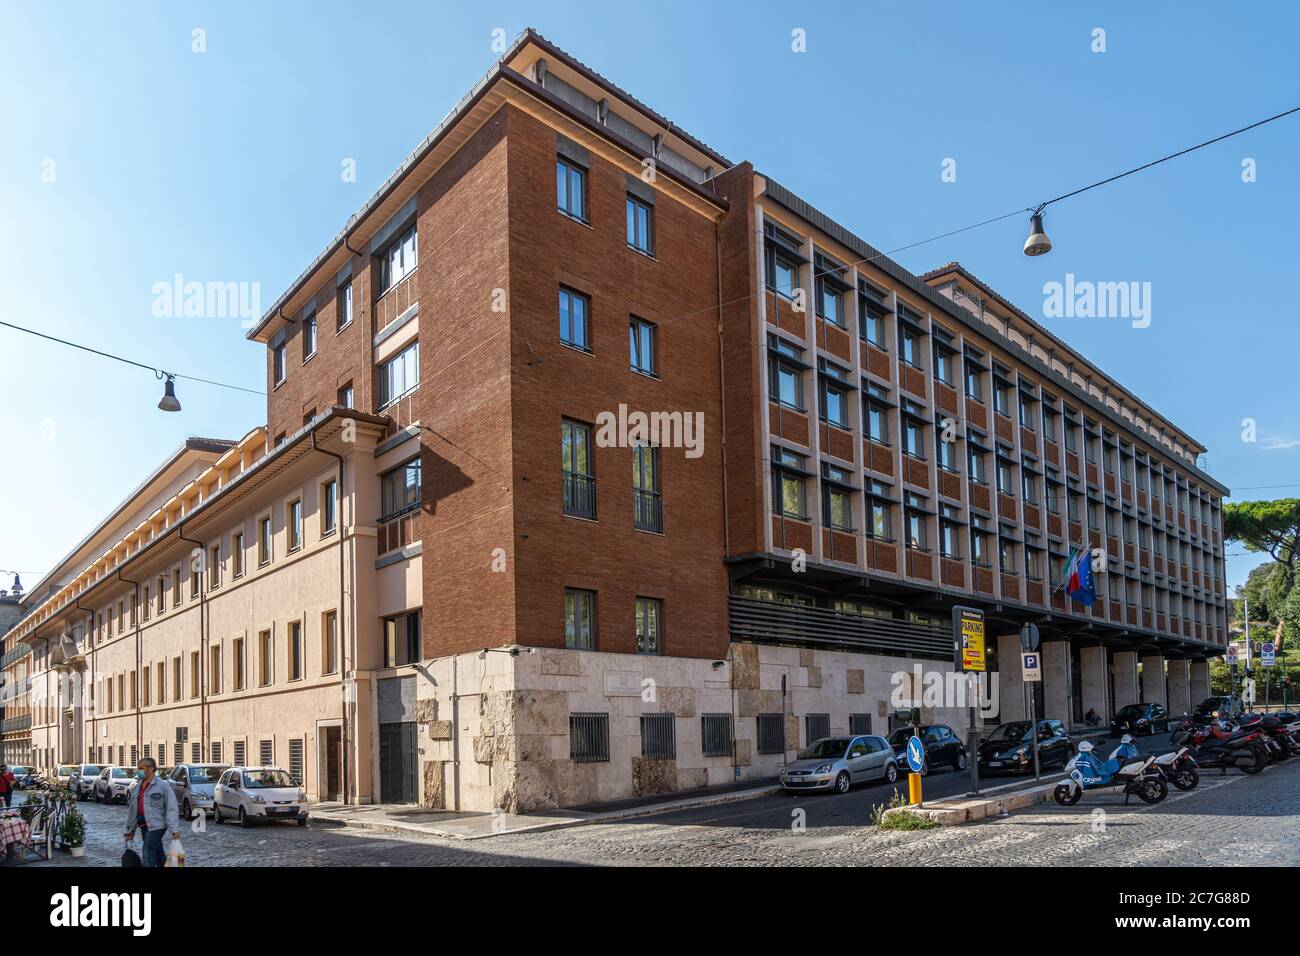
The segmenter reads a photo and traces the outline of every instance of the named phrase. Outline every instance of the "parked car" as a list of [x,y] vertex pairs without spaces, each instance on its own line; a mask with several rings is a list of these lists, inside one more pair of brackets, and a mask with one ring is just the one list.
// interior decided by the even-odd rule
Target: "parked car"
[[119,800],[125,803],[127,799],[129,789],[135,778],[135,770],[117,766],[107,766],[102,769],[100,774],[94,783],[93,797],[96,802],[104,802],[113,803]]
[[1243,713],[1243,706],[1238,698],[1233,695],[1210,696],[1198,704],[1193,713],[1194,722],[1202,724],[1207,723],[1214,718],[1216,712],[1221,716],[1228,719],[1235,719]]
[[840,793],[846,793],[854,783],[882,779],[889,783],[897,781],[898,772],[893,750],[885,738],[874,735],[860,735],[822,738],[814,742],[796,755],[796,759],[781,770],[779,777],[782,787],[787,790],[835,790]]
[[1169,730],[1169,714],[1163,705],[1153,703],[1130,704],[1118,710],[1111,723],[1111,736],[1119,737],[1127,733],[1152,735],[1158,732],[1166,734]]
[[233,767],[224,771],[215,786],[213,813],[215,823],[219,824],[228,819],[237,819],[242,826],[248,827],[254,823],[278,820],[295,820],[299,826],[305,826],[309,817],[305,792],[284,769],[276,767]]
[[[956,770],[966,769],[967,753],[966,748],[956,733],[948,725],[922,725],[917,729],[925,750],[925,764],[921,774],[927,774],[931,768],[949,766]],[[889,741],[894,752],[897,765],[905,771],[910,771],[905,750],[914,730],[909,726],[899,728],[891,733]]]
[[72,779],[78,769],[78,765],[57,765],[52,783],[58,787],[69,787]]
[[[76,784],[75,797],[82,798],[93,795],[95,781],[102,772],[102,766],[94,764],[79,764],[72,767],[72,773],[68,781],[70,790],[73,780]],[[62,779],[64,767],[60,767],[60,779]]]
[[181,817],[186,820],[192,820],[198,812],[208,813],[213,811],[214,789],[219,779],[231,767],[220,764],[182,764],[175,767],[167,779],[175,791]]
[[[1030,721],[1014,721],[1000,725],[981,742],[977,756],[980,772],[1025,772],[1034,770],[1033,741]],[[1037,722],[1039,738],[1039,763],[1044,768],[1055,765],[1064,766],[1074,754],[1075,748],[1063,723],[1052,719],[1041,719]]]

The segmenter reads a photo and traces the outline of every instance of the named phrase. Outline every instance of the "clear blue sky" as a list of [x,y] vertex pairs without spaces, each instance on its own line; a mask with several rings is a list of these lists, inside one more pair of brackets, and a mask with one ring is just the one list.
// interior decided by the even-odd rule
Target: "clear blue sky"
[[[152,286],[180,272],[187,280],[259,283],[267,307],[493,61],[492,30],[513,38],[527,24],[734,160],[749,160],[884,250],[1026,206],[1300,103],[1292,69],[1300,16],[1292,3],[1253,4],[1245,16],[1208,3],[864,3],[813,5],[765,3],[543,4],[277,3],[6,5],[0,37],[0,256],[11,276],[0,317],[188,374],[262,388],[263,349],[245,341],[238,319],[156,318]],[[1300,417],[1295,402],[1295,216],[1300,206],[1300,115],[1052,208],[1047,223],[1056,250],[1034,261],[1019,253],[1027,229],[1020,217],[899,255],[917,273],[956,258],[1032,315],[1043,315],[1043,283],[1064,278],[1151,282],[1152,325],[1141,330],[1120,319],[1047,319],[1057,333],[1209,448],[1208,470],[1233,488],[1300,482]],[[23,570],[29,586],[189,434],[237,438],[265,419],[262,398],[182,381],[180,415],[154,409],[160,390],[152,375],[0,329],[5,460],[0,468],[0,567]],[[1229,583],[1239,583],[1255,560],[1229,557]],[[1239,492],[1238,498],[1300,495],[1296,488]],[[1243,443],[1241,420],[1257,420],[1259,442]],[[807,52],[791,52],[791,30],[806,30]],[[1242,183],[1241,161],[1256,159],[1257,182]],[[941,163],[956,159],[957,182],[941,182]],[[1106,30],[1106,53],[1092,53],[1092,30]],[[341,163],[356,159],[356,183],[342,182]],[[192,52],[194,28],[205,30],[206,53]]]

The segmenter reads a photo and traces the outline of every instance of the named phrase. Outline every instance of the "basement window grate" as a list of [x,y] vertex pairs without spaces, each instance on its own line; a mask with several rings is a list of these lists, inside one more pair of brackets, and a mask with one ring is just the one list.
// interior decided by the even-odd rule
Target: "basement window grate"
[[805,743],[809,745],[816,741],[830,736],[830,719],[829,714],[807,714],[805,718],[805,729],[806,739]]
[[648,758],[675,758],[675,714],[648,714],[640,716],[641,756]]
[[849,726],[851,735],[864,735],[872,733],[872,719],[870,714],[862,713],[850,714]]
[[733,732],[731,715],[726,713],[702,714],[702,751],[704,756],[731,756],[733,747]]
[[572,713],[569,718],[570,734],[570,757],[573,762],[606,762],[610,761],[609,740],[609,715],[605,713]]
[[785,753],[785,747],[784,716],[778,713],[757,714],[757,750],[759,754],[770,754]]

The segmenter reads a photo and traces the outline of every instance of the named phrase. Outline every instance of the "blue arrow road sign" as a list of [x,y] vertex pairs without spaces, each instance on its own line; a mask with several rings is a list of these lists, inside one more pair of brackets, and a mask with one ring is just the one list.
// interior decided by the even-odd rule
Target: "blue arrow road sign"
[[908,742],[906,751],[908,763],[911,770],[916,773],[920,773],[924,765],[924,749],[921,741],[919,737],[913,735]]

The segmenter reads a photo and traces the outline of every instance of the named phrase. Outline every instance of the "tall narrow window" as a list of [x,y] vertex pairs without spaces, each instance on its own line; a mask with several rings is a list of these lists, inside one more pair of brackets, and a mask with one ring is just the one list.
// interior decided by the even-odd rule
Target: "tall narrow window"
[[199,698],[201,689],[201,660],[199,651],[192,651],[190,657],[190,698]]
[[245,641],[243,637],[234,638],[232,649],[233,661],[233,690],[238,691],[244,690],[246,685],[246,662]]
[[209,550],[208,569],[208,586],[210,590],[218,588],[221,582],[221,572],[222,568],[220,544],[211,546]]
[[805,498],[806,461],[804,457],[777,446],[773,446],[772,452],[773,474],[774,512],[782,516],[806,520],[808,516]]
[[631,248],[649,255],[653,255],[653,206],[634,196],[628,195],[626,203],[627,219],[627,243]]
[[302,625],[300,621],[291,621],[288,626],[288,680],[293,681],[300,680],[303,676],[303,666]]
[[637,445],[632,448],[634,525],[639,530],[662,532],[663,528],[662,499],[660,489],[659,466],[659,448],[647,445]]
[[332,610],[324,613],[322,620],[322,674],[332,674],[337,672],[338,666],[337,612]]
[[302,320],[302,337],[303,357],[304,361],[313,356],[317,349],[317,319],[314,312]]
[[415,458],[381,475],[381,510],[380,521],[386,521],[417,508],[421,502],[422,488],[422,467],[420,458]]
[[275,346],[272,351],[273,365],[273,380],[275,385],[281,384],[285,379],[285,345],[282,343]]
[[573,161],[565,157],[557,157],[556,171],[557,193],[557,209],[561,212],[583,222],[587,222],[587,170]]
[[232,573],[233,577],[238,578],[242,576],[245,570],[244,561],[244,535],[242,531],[232,534]]
[[571,289],[560,287],[558,299],[560,338],[564,344],[586,351],[591,351],[589,320],[590,301],[588,297]]
[[288,546],[288,551],[292,553],[300,548],[302,544],[302,503],[300,499],[289,503],[286,510],[286,526]]
[[596,595],[594,591],[575,589],[565,589],[565,647],[572,649],[595,650],[597,641],[596,608]]
[[272,528],[270,515],[259,519],[258,526],[258,560],[259,566],[264,566],[272,560]]
[[222,693],[222,650],[221,645],[215,644],[209,648],[210,659],[209,666],[209,681],[210,693],[215,695]]
[[630,323],[630,363],[633,370],[652,376],[657,375],[656,347],[656,325],[632,316]]
[[339,407],[349,409],[355,408],[355,395],[353,382],[349,382],[339,389],[337,397],[337,403]]
[[259,633],[259,685],[266,686],[272,683],[273,677],[273,650],[272,631],[264,630]]
[[637,654],[662,654],[662,600],[638,597],[635,606],[635,627],[637,643]]
[[321,532],[322,536],[332,533],[336,529],[337,513],[337,481],[332,479],[321,485]]
[[353,285],[350,279],[337,290],[337,324],[336,329],[340,331],[351,323],[353,316]]
[[182,661],[180,656],[175,656],[172,662],[172,698],[174,702],[178,702],[183,698],[182,675]]
[[594,520],[596,516],[596,487],[592,457],[591,430],[589,425],[565,419],[562,423],[562,467],[564,514]]

